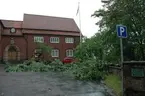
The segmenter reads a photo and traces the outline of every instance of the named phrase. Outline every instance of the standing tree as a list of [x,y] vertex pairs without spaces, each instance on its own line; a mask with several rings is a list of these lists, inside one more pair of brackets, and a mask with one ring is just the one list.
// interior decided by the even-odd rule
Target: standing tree
[[52,47],[51,49],[51,47],[44,43],[36,43],[37,47],[34,54],[35,54],[35,60],[38,61],[42,60],[43,58],[43,56],[46,52],[46,54],[50,54],[51,52]]
[[128,38],[123,40],[124,48],[124,54],[125,60],[145,60],[145,48],[144,50],[145,44],[145,37],[144,39],[145,33],[145,5],[145,0],[107,0],[109,1],[104,3],[104,8],[96,11],[94,13],[92,16],[97,17],[101,17],[101,19],[99,22],[95,23],[100,26],[101,32],[104,32],[105,36],[104,40],[103,40],[105,48],[107,48],[109,53],[107,54],[110,54],[108,59],[113,57],[117,57],[118,59],[113,58],[115,59],[112,61],[118,61],[119,59],[119,54],[117,53],[120,53],[119,44],[119,39],[117,38],[116,29],[116,25],[118,24],[122,24],[127,26],[128,32]]

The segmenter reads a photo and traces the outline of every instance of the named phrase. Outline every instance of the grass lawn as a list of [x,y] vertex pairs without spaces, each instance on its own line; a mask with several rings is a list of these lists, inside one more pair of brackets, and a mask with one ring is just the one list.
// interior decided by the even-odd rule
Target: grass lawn
[[121,96],[121,80],[119,76],[113,74],[109,74],[111,75],[106,76],[105,83],[107,86],[113,89],[117,96]]

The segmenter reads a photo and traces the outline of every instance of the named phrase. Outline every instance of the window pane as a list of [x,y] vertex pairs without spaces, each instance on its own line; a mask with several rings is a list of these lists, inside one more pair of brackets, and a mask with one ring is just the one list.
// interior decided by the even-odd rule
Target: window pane
[[69,49],[70,50],[66,50],[66,56],[69,57],[73,57],[73,50]]
[[51,43],[59,43],[59,37],[51,37],[50,40]]
[[68,43],[73,43],[74,42],[74,38],[67,38],[69,37],[65,38],[65,42]]
[[38,36],[34,36],[34,42],[38,42],[43,43],[44,41],[44,37]]
[[52,57],[59,57],[59,50],[55,49],[53,49],[51,53]]
[[42,53],[42,49],[37,48],[36,50],[35,48],[35,53]]

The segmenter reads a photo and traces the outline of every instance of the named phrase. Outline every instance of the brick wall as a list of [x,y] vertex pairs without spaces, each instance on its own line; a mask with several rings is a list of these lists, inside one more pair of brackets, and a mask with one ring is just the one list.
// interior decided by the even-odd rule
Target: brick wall
[[2,56],[1,43],[1,36],[2,30],[3,28],[1,27],[3,27],[1,21],[0,22],[0,62],[2,60]]
[[[24,38],[24,37],[13,36],[12,39],[13,37],[15,44],[14,42],[14,46],[16,46],[19,51],[18,54],[18,60],[25,60],[26,58],[26,42]],[[3,36],[2,39],[1,43],[2,47],[1,45],[2,53],[2,55],[3,59],[7,59],[7,53],[6,55],[7,52],[5,51],[9,50],[7,48],[9,47],[11,38],[10,36]]]
[[[62,60],[66,57],[66,50],[68,49],[72,49],[76,48],[76,47],[79,43],[79,36],[63,35],[56,34],[58,35],[52,34],[40,34],[41,31],[43,33],[49,32],[48,33],[50,32],[42,30],[24,30],[24,32],[28,32],[27,33],[27,34],[25,33],[25,34],[27,37],[28,46],[27,44],[28,48],[28,52],[27,55],[28,53],[28,58],[31,58],[33,54],[36,47],[35,43],[34,42],[34,36],[43,36],[44,38],[44,42],[50,46],[51,47],[59,50],[59,59]],[[56,36],[60,38],[60,43],[50,43],[50,37],[56,37]],[[74,43],[70,43],[69,45],[69,43],[65,43],[65,37],[73,37],[74,39]],[[54,58],[53,58],[47,54],[44,54],[44,59],[48,60],[51,59],[56,59]],[[38,34],[32,34],[32,31],[35,33],[35,32],[36,31],[36,33],[40,33]],[[55,33],[55,32],[56,31],[52,32]]]

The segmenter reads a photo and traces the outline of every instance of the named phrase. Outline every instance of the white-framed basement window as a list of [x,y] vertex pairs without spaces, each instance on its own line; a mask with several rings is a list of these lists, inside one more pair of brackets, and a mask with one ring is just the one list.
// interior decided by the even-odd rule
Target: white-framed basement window
[[70,37],[66,37],[65,39],[65,43],[74,43],[74,38]]
[[42,36],[34,36],[34,42],[44,43],[44,37]]
[[59,37],[50,37],[50,43],[59,43],[60,41],[59,42]]
[[51,56],[54,57],[59,57],[59,50],[57,49],[53,49],[51,52]]
[[66,56],[69,57],[73,57],[74,53],[75,52],[71,49],[67,49],[69,50],[66,50]]

